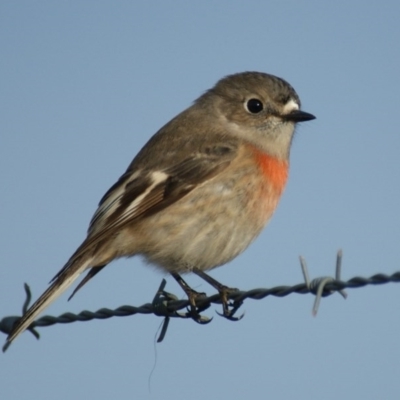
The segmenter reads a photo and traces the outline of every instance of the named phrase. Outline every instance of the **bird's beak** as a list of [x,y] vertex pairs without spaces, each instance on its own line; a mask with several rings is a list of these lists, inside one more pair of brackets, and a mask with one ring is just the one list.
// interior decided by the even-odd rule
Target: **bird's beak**
[[282,116],[282,120],[289,121],[297,123],[298,122],[310,121],[311,120],[315,119],[317,118],[313,115],[309,113],[299,110],[294,110],[288,114]]

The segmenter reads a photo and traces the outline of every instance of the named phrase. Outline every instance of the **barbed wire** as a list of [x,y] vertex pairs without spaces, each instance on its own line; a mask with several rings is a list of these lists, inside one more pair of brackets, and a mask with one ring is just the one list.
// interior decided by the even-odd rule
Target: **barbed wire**
[[[196,299],[196,314],[195,316],[189,300],[179,300],[177,296],[164,290],[167,281],[163,279],[151,303],[147,303],[138,307],[127,305],[121,306],[113,310],[104,307],[94,312],[85,310],[77,314],[67,312],[57,317],[47,315],[36,320],[27,328],[38,340],[40,336],[35,328],[80,321],[89,321],[95,319],[107,319],[113,317],[129,316],[139,314],[150,314],[165,318],[157,343],[164,339],[171,318],[190,318],[201,324],[209,323],[213,319],[199,314],[214,304],[222,304],[220,293],[209,296],[204,295]],[[331,277],[321,277],[310,280],[305,260],[300,256],[300,262],[305,282],[291,286],[279,286],[271,288],[258,288],[247,291],[236,290],[227,294],[232,317],[246,299],[261,300],[268,296],[283,297],[294,293],[301,294],[315,294],[315,299],[312,311],[313,315],[317,314],[321,298],[339,292],[345,299],[347,295],[343,289],[352,289],[364,287],[368,285],[377,285],[400,282],[400,270],[390,275],[379,273],[368,278],[356,276],[344,282],[340,278],[342,259],[342,250],[337,253],[335,278]],[[12,328],[20,316],[6,316],[0,322],[0,331],[7,335],[11,332]],[[23,315],[28,308],[31,298],[31,292],[29,286],[25,283],[24,285],[26,296],[22,310]],[[8,348],[9,343],[3,346],[3,352]],[[183,308],[187,312],[180,312]]]

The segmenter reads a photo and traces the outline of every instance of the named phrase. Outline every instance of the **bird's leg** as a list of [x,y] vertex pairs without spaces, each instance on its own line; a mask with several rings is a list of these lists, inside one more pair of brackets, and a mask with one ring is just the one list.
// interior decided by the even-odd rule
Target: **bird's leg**
[[208,305],[202,307],[198,307],[195,300],[206,297],[206,294],[198,292],[191,288],[181,276],[177,273],[171,272],[171,274],[184,291],[188,297],[190,305],[190,309],[187,315],[197,322],[201,324],[205,324],[212,321],[210,318],[201,315],[199,314],[210,306]]
[[195,267],[192,271],[201,278],[203,279],[212,286],[218,291],[220,295],[223,308],[223,314],[219,314],[230,320],[234,321],[238,321],[242,318],[244,314],[239,317],[234,317],[235,313],[242,304],[242,301],[235,301],[232,303],[229,302],[229,295],[239,291],[239,289],[233,288],[228,287],[222,284],[207,274],[203,271]]

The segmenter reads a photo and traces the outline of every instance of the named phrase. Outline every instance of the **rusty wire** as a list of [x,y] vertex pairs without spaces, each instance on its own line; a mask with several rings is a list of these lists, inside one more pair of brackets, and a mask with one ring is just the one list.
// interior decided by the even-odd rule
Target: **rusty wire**
[[[335,277],[321,277],[310,280],[304,258],[300,256],[300,261],[305,281],[306,282],[291,286],[279,286],[271,288],[258,288],[247,291],[238,290],[228,295],[233,313],[237,310],[246,299],[261,300],[268,296],[283,297],[293,293],[302,294],[307,294],[311,293],[315,295],[315,302],[312,310],[313,316],[317,313],[321,298],[339,292],[345,299],[347,295],[343,289],[360,288],[369,285],[377,285],[400,282],[400,270],[390,275],[379,273],[368,278],[362,277],[354,277],[344,282],[340,278],[342,254],[340,250],[337,255]],[[152,302],[138,307],[126,305],[114,309],[102,308],[94,312],[85,310],[77,314],[67,312],[57,317],[53,316],[44,316],[34,321],[28,329],[38,340],[40,335],[34,328],[43,327],[61,323],[70,323],[78,321],[89,321],[95,319],[107,319],[113,317],[129,316],[137,314],[151,314],[164,317],[164,322],[157,342],[163,341],[171,317],[184,318],[194,318],[188,308],[190,305],[188,300],[180,300],[174,295],[165,291],[166,281],[163,279]],[[221,298],[218,293],[211,296],[200,297],[196,302],[197,309],[203,311],[213,304],[221,304]],[[8,335],[14,324],[21,316],[7,316],[0,321],[0,331]],[[31,296],[29,286],[25,284],[26,297],[22,310],[24,314],[29,306]],[[201,320],[196,319],[196,322],[207,323],[211,321],[209,317],[201,316]],[[9,343],[3,347],[3,351],[7,350]],[[183,314],[180,310],[186,310]]]

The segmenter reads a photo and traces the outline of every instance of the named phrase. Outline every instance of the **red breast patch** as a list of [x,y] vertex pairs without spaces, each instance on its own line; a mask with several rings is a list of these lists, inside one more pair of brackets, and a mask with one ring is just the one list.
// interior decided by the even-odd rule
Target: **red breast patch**
[[256,159],[263,174],[268,180],[269,182],[280,195],[284,189],[287,181],[288,175],[288,162],[269,155],[263,152],[258,149],[253,149]]

